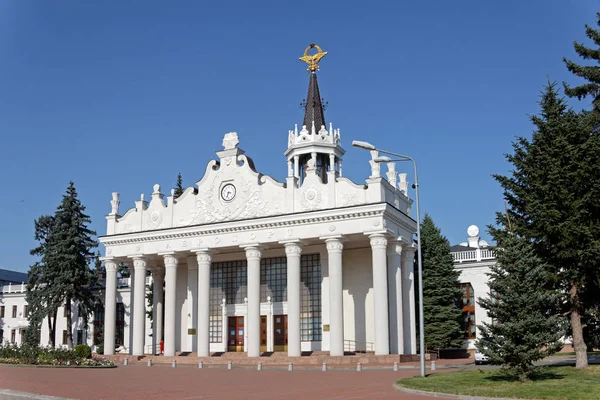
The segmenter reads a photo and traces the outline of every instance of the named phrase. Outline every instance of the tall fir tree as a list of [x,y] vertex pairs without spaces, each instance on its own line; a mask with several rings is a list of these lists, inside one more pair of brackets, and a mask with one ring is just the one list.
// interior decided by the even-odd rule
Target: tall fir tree
[[[591,97],[593,108],[592,113],[595,117],[596,122],[600,120],[600,66],[596,65],[580,65],[564,57],[563,59],[568,70],[576,76],[582,78],[588,82],[573,87],[564,82],[565,94],[570,97],[575,97],[581,100],[587,97]],[[583,60],[591,60],[600,64],[600,49],[594,49],[587,47],[582,43],[575,41],[574,46],[575,51]],[[587,24],[585,26],[586,36],[593,41],[596,46],[600,47],[600,32]],[[596,13],[597,23],[600,27],[600,13]]]
[[[93,290],[97,283],[95,274],[90,267],[95,258],[92,250],[98,246],[94,238],[95,232],[87,228],[91,221],[79,199],[73,183],[71,181],[61,203],[52,217],[43,217],[36,221],[36,238],[42,244],[31,253],[41,256],[41,260],[30,269],[28,289],[27,295],[34,301],[32,312],[37,321],[48,316],[51,338],[51,345],[54,345],[57,311],[59,306],[64,306],[68,327],[72,326],[72,304],[76,304],[85,325],[94,308],[96,296]],[[67,345],[72,348],[73,342],[72,329],[67,329]]]
[[[507,159],[514,166],[510,176],[494,175],[495,179],[500,183],[509,206],[508,215],[513,233],[530,241],[536,254],[547,266],[552,275],[552,282],[564,295],[565,311],[570,314],[571,334],[577,357],[576,368],[585,368],[588,364],[583,332],[582,319],[593,287],[592,283],[598,275],[600,256],[600,156],[600,143],[597,135],[589,135],[587,116],[572,111],[558,94],[555,83],[549,83],[542,94],[540,104],[541,114],[530,117],[536,129],[531,140],[519,136],[513,144],[514,153],[507,155]],[[500,217],[504,227],[508,223]]]
[[491,233],[498,246],[496,250],[497,263],[489,269],[489,286],[492,294],[489,298],[481,297],[478,302],[487,312],[493,323],[483,323],[479,327],[480,336],[476,344],[479,350],[489,358],[491,364],[500,365],[506,374],[521,381],[529,379],[537,370],[533,363],[555,353],[562,347],[562,339],[566,332],[566,320],[559,311],[561,299],[560,293],[551,288],[551,275],[541,259],[535,255],[532,244],[525,239],[508,232],[491,229]]
[[56,279],[56,271],[46,263],[45,256],[47,252],[49,235],[54,228],[55,221],[53,216],[42,216],[34,222],[34,238],[38,242],[38,246],[30,251],[31,255],[39,256],[41,260],[33,264],[28,272],[28,281],[26,295],[26,301],[28,305],[28,318],[30,322],[26,332],[27,343],[33,345],[37,338],[37,334],[41,327],[41,323],[45,317],[47,319],[49,338],[49,345],[55,348],[57,311],[61,304],[61,292],[49,283]]
[[423,269],[423,300],[425,344],[427,351],[449,348],[457,348],[463,345],[464,340],[460,322],[462,315],[461,310],[457,307],[456,302],[461,292],[459,286],[459,278],[460,272],[455,269],[448,240],[442,235],[440,230],[435,224],[430,215],[426,214],[421,227],[421,245]]
[[175,198],[179,197],[183,194],[184,190],[183,184],[182,177],[181,173],[178,173],[176,184],[174,190],[174,196]]

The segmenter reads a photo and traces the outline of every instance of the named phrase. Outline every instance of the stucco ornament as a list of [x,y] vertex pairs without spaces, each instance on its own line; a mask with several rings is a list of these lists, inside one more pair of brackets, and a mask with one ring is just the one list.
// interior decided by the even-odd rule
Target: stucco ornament
[[303,189],[301,196],[301,206],[303,210],[312,210],[320,208],[322,204],[322,194],[321,190],[316,187],[311,185]]
[[225,150],[228,150],[236,148],[239,143],[239,141],[238,134],[235,132],[231,132],[226,134],[225,133],[222,144]]
[[190,211],[191,218],[187,224],[209,223],[246,218],[253,218],[280,213],[278,205],[263,198],[258,184],[249,181],[241,177],[236,178],[236,197],[230,202],[225,203],[220,201],[220,192],[221,174],[216,174],[211,181],[206,190],[202,190],[198,195],[195,209]]

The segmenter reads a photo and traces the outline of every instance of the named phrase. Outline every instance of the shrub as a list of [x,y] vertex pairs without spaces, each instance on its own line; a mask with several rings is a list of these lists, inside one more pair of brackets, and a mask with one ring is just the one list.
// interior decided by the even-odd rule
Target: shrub
[[92,358],[92,354],[90,346],[86,344],[79,344],[74,347],[73,351],[79,358],[86,359]]

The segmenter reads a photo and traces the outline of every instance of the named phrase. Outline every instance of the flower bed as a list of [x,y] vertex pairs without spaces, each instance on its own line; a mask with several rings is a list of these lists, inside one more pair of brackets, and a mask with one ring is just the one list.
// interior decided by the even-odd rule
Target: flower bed
[[92,355],[88,345],[79,345],[74,349],[55,349],[38,346],[29,346],[25,345],[21,346],[11,345],[10,344],[0,346],[0,364],[23,365],[50,366],[75,367],[115,367],[114,363],[100,356]]

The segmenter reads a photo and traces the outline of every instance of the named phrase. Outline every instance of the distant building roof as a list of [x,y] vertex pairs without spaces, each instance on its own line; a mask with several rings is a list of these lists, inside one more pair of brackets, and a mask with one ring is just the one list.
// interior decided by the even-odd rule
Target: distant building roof
[[29,282],[28,281],[28,277],[27,273],[25,273],[14,271],[4,269],[0,269],[0,282],[11,283],[19,283],[17,284]]
[[465,251],[476,250],[476,248],[474,247],[465,246],[461,245],[454,245],[450,247],[451,252],[460,252]]

